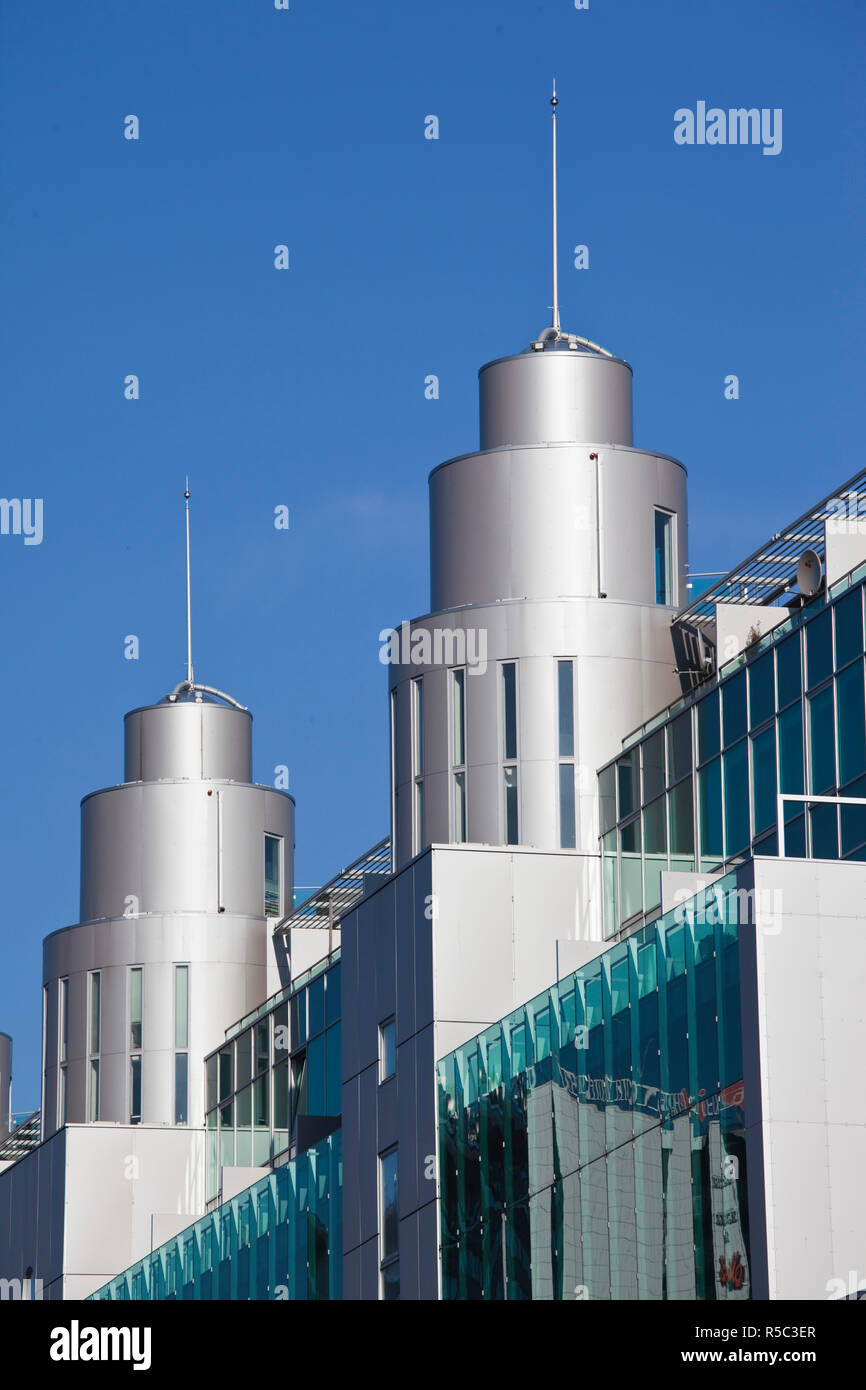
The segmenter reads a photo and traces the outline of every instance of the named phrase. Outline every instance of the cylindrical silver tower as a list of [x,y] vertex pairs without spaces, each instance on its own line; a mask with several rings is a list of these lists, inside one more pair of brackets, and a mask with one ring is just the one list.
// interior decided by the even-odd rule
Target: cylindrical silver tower
[[44,1134],[69,1121],[202,1125],[204,1116],[202,1058],[221,1041],[226,1021],[242,1015],[267,994],[268,918],[285,915],[292,903],[294,804],[288,793],[251,784],[251,714],[234,704],[205,698],[198,692],[130,712],[125,719],[125,782],[89,795],[82,802],[81,923],[49,935],[44,944],[45,1027]]
[[10,1131],[11,1111],[12,1048],[12,1037],[5,1033],[0,1033],[0,1144],[7,1137]]
[[564,339],[489,364],[480,370],[481,450],[443,463],[430,474],[431,615],[412,622],[393,645],[390,672],[394,780],[392,795],[395,862],[400,867],[428,843],[515,844],[598,856],[595,769],[617,751],[623,730],[635,727],[680,693],[670,633],[671,616],[684,597],[687,554],[686,470],[674,459],[632,447],[632,368],[618,359],[568,345]]

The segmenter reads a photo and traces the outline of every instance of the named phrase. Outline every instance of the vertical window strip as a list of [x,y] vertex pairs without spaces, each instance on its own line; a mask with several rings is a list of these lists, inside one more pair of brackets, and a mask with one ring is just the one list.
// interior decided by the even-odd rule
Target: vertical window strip
[[452,726],[451,749],[452,784],[452,838],[455,842],[464,843],[467,836],[466,775],[466,669],[458,668],[451,672],[451,720]]
[[560,847],[572,849],[576,847],[576,826],[574,708],[574,663],[570,660],[558,660],[557,665],[558,739],[559,768],[558,787]]
[[189,1080],[188,1050],[189,1044],[189,965],[178,963],[175,967],[175,999],[174,1003],[175,1055],[175,1124],[184,1125],[188,1122]]
[[501,665],[502,771],[504,840],[506,844],[519,844],[519,795],[517,758],[518,754],[517,667],[515,661]]
[[413,854],[420,853],[426,842],[424,806],[424,721],[423,698],[423,678],[418,678],[411,681],[412,697],[412,765],[414,790],[413,795]]
[[95,971],[89,974],[89,1052],[88,1085],[89,1090],[88,1119],[92,1122],[100,1119],[100,1088],[101,1020],[101,972]]

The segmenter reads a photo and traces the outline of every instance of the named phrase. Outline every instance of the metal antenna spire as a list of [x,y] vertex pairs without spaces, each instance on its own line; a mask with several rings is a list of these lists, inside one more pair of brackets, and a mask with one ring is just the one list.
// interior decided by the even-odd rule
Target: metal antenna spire
[[187,615],[187,682],[191,689],[194,684],[191,635],[191,581],[189,501],[190,497],[188,474],[186,478],[185,502],[186,524],[186,593]]
[[553,92],[551,100],[552,112],[552,260],[553,282],[553,328],[558,336],[561,332],[558,293],[557,219],[557,156],[556,133],[556,110],[558,103],[554,78],[553,85]]

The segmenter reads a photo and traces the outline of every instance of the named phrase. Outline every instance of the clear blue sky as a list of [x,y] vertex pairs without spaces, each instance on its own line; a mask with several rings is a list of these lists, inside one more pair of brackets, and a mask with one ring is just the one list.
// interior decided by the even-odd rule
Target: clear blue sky
[[[488,359],[522,349],[549,319],[549,81],[559,82],[563,324],[629,359],[635,370],[636,443],[681,457],[690,471],[691,557],[695,569],[725,569],[862,465],[864,226],[864,3],[844,0],[594,0],[581,12],[569,0],[295,1],[282,13],[268,0],[5,1],[0,8],[0,291],[3,301],[1,496],[44,499],[44,543],[0,535],[3,679],[0,686],[2,772],[0,1028],[15,1035],[15,1108],[39,1103],[42,936],[78,919],[79,798],[122,777],[122,714],[160,697],[184,675],[182,477],[191,473],[195,567],[194,640],[197,678],[227,690],[253,710],[256,779],[287,763],[297,804],[296,881],[321,882],[388,831],[386,672],[378,660],[378,630],[428,608],[427,473],[440,461],[477,445],[476,369]],[[774,158],[753,147],[677,147],[673,139],[675,109],[707,105],[783,108],[783,152]],[[590,270],[572,270],[567,251],[578,242],[590,246]],[[126,374],[140,376],[141,400],[123,400]],[[273,269],[275,244],[290,246],[291,269]],[[740,376],[740,400],[723,399],[726,374]],[[291,508],[287,534],[271,524],[277,504]],[[140,141],[122,138],[127,114],[140,117]],[[140,637],[140,660],[123,659],[125,635]],[[426,374],[440,376],[440,400],[424,400]],[[424,140],[424,116],[439,116],[440,140]]]

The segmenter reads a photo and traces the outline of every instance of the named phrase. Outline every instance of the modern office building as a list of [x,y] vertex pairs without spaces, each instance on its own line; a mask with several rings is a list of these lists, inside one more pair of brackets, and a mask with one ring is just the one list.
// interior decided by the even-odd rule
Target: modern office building
[[81,921],[45,940],[43,1095],[39,1140],[0,1158],[0,1273],[57,1299],[734,1299],[857,1296],[866,1245],[866,1098],[857,1073],[866,1024],[866,638],[866,472],[789,524],[770,518],[768,543],[700,596],[688,588],[686,471],[679,461],[633,444],[631,367],[595,344],[563,331],[555,322],[521,352],[480,369],[480,446],[430,473],[431,613],[382,632],[391,744],[391,835],[297,905],[292,892],[293,801],[251,781],[250,715],[227,696],[187,681],[159,704],[127,714],[124,783],[83,800]]

